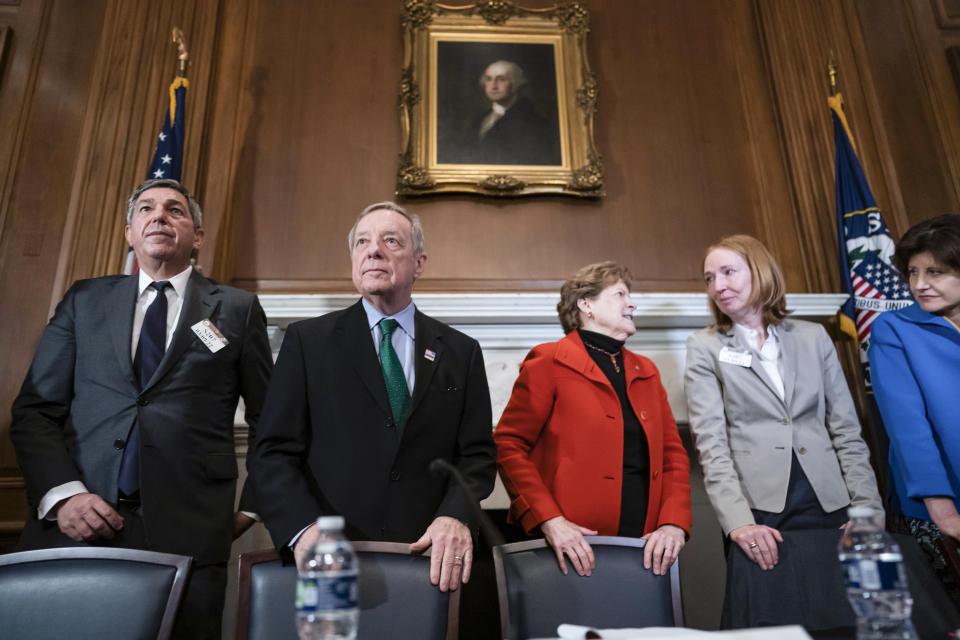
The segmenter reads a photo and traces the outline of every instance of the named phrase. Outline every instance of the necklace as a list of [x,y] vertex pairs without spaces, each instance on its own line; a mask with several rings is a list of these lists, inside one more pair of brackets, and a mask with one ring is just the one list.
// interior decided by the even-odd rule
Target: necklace
[[584,341],[584,345],[589,348],[602,353],[610,357],[611,362],[614,368],[616,373],[622,372],[616,358],[621,352],[611,352],[599,347]]

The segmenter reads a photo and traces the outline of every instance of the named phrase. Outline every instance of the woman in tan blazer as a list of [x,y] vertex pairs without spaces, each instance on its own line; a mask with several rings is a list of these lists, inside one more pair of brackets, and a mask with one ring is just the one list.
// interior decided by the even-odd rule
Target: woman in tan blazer
[[758,240],[742,234],[723,239],[706,250],[703,271],[715,323],[688,338],[685,389],[691,426],[705,478],[706,490],[724,531],[761,569],[771,569],[777,564],[780,530],[840,527],[846,522],[846,507],[861,504],[882,512],[882,505],[853,402],[832,343],[821,324],[787,319],[783,274],[770,253]]

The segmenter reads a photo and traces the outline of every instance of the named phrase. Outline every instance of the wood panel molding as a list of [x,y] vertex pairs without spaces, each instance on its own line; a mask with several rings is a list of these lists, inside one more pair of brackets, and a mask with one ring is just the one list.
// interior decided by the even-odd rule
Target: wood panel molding
[[192,84],[188,94],[188,113],[201,114],[194,118],[188,116],[183,181],[188,185],[195,182],[202,141],[203,114],[206,107],[210,54],[214,40],[218,3],[212,0],[196,3],[181,1],[170,3],[109,3],[94,64],[93,92],[87,105],[55,284],[51,293],[51,309],[75,279],[120,272],[126,249],[122,236],[126,200],[135,185],[143,180],[155,146],[155,137],[169,105],[168,86],[174,75],[176,61],[170,37],[171,26],[182,26],[194,61],[187,73]]
[[[954,211],[960,210],[960,86],[954,83],[943,44],[940,40],[931,5],[924,0],[909,0],[905,5],[905,11],[916,51],[916,64],[917,74],[926,90],[936,129],[936,139],[941,143],[936,150],[945,168],[944,183],[953,190]],[[960,1],[954,0],[949,8],[952,28],[960,28]],[[944,0],[939,0],[939,4],[944,5]]]
[[[834,152],[832,125],[826,101],[829,94],[826,70],[830,52],[834,50],[841,71],[847,102],[861,102],[860,73],[853,47],[857,25],[851,25],[841,6],[829,0],[810,2],[806,0],[757,0],[755,7],[769,67],[769,72],[796,205],[803,267],[814,291],[838,291],[840,283],[836,255]],[[859,106],[851,117],[862,129],[870,123]],[[871,184],[877,196],[882,197],[888,189],[874,178]]]
[[237,192],[247,193],[252,185],[237,185],[238,166],[244,159],[244,140],[248,121],[240,113],[250,114],[249,104],[255,99],[257,87],[245,88],[244,81],[255,58],[254,35],[256,28],[259,4],[256,0],[235,0],[225,4],[218,26],[218,41],[214,53],[216,64],[211,80],[212,98],[208,112],[206,153],[201,162],[201,174],[198,178],[203,189],[205,209],[218,215],[212,226],[208,222],[206,247],[201,262],[206,262],[208,275],[220,281],[229,282],[234,272],[234,250],[233,235]]
[[7,48],[9,45],[12,34],[12,30],[11,27],[5,24],[0,24],[0,83],[2,83]]
[[900,229],[906,229],[906,207],[899,177],[891,152],[891,144],[884,125],[884,113],[878,97],[878,91],[871,72],[864,34],[858,16],[855,0],[843,0],[843,11],[849,28],[840,37],[850,45],[850,56],[856,75],[852,78],[841,69],[840,87],[844,93],[848,124],[852,129],[857,147],[857,154],[868,180],[875,199],[888,224]]
[[[731,11],[727,15],[730,29],[737,34],[735,58],[738,69],[738,85],[749,137],[756,193],[754,207],[758,236],[785,265],[801,265],[802,290],[811,291],[814,280],[813,266],[797,242],[801,232],[796,198],[792,194],[788,172],[789,160],[786,147],[778,125],[779,113],[773,89],[773,82],[755,6],[750,5],[751,19],[736,19]],[[784,216],[790,220],[793,233],[784,233]],[[796,284],[788,281],[788,289]]]
[[960,0],[929,0],[930,4],[933,8],[936,15],[938,25],[942,28],[947,29],[960,29]]
[[[27,129],[24,125],[31,110],[32,99],[21,99],[16,109],[5,110],[0,117],[0,123],[5,132],[0,134],[0,149],[6,148],[10,151],[0,159],[0,242],[4,239],[6,224],[24,137]],[[19,33],[17,37],[21,46],[30,46],[37,43],[32,49],[29,63],[23,71],[12,70],[1,75],[6,81],[1,88],[3,103],[12,102],[14,96],[34,96],[46,32],[49,26],[51,2],[47,1],[40,3],[36,32],[25,38]],[[12,40],[13,34],[11,29],[5,38]]]

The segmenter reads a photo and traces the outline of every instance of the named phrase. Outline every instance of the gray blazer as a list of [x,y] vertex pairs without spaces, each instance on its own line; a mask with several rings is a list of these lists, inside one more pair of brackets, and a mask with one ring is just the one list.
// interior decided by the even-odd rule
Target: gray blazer
[[685,389],[691,427],[705,479],[706,490],[725,534],[738,527],[755,523],[751,509],[780,512],[785,506],[791,463],[791,451],[795,453],[823,509],[829,512],[852,504],[867,506],[882,512],[876,481],[853,402],[832,343],[821,324],[788,319],[779,326],[785,400],[781,399],[754,352],[750,367],[720,361],[719,354],[724,347],[742,353],[752,351],[733,331],[700,330],[688,338]]

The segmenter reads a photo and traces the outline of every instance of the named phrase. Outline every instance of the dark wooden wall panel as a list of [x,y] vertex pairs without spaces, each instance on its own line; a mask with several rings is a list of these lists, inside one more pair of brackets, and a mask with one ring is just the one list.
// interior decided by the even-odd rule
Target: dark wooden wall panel
[[105,2],[84,2],[82,11],[76,3],[32,2],[16,7],[4,8],[0,15],[13,32],[0,91],[0,129],[4,130],[0,152],[5,187],[0,202],[0,349],[0,449],[0,534],[23,516],[24,502],[14,454],[8,440],[9,408],[32,357],[33,349],[46,322],[61,248],[61,238],[71,192],[71,177],[78,152],[80,125],[90,90],[91,60],[81,52],[95,51]]
[[[739,230],[757,233],[760,207],[754,154],[766,165],[778,165],[781,153],[772,128],[762,138],[750,138],[740,84],[738,59],[753,55],[752,68],[762,70],[761,49],[741,44],[757,42],[750,1],[709,3],[695,1],[628,3],[596,0],[589,3],[592,19],[589,53],[600,84],[598,140],[607,171],[607,198],[593,203],[560,198],[498,200],[453,196],[410,199],[405,203],[425,220],[429,252],[424,288],[501,290],[552,287],[581,265],[603,259],[621,260],[637,272],[637,288],[687,290],[699,288],[698,263],[704,246],[719,235]],[[241,80],[248,98],[240,116],[243,142],[232,204],[233,281],[258,288],[349,289],[349,268],[343,238],[357,212],[367,203],[392,197],[399,142],[396,105],[401,51],[398,4],[392,0],[373,2],[259,2],[259,19],[245,43],[253,52]],[[758,116],[772,122],[775,114],[761,94]],[[797,290],[808,290],[807,281],[791,281]]]
[[[935,88],[925,68],[924,51],[918,47],[915,38],[919,35],[913,23],[917,16],[913,12],[924,5],[896,0],[857,0],[858,12],[863,27],[866,53],[882,114],[882,126],[889,141],[888,154],[901,188],[907,224],[912,224],[942,213],[960,211],[958,200],[958,187],[950,171],[951,155],[956,153],[941,126],[930,94]],[[900,227],[898,234],[906,230]]]

